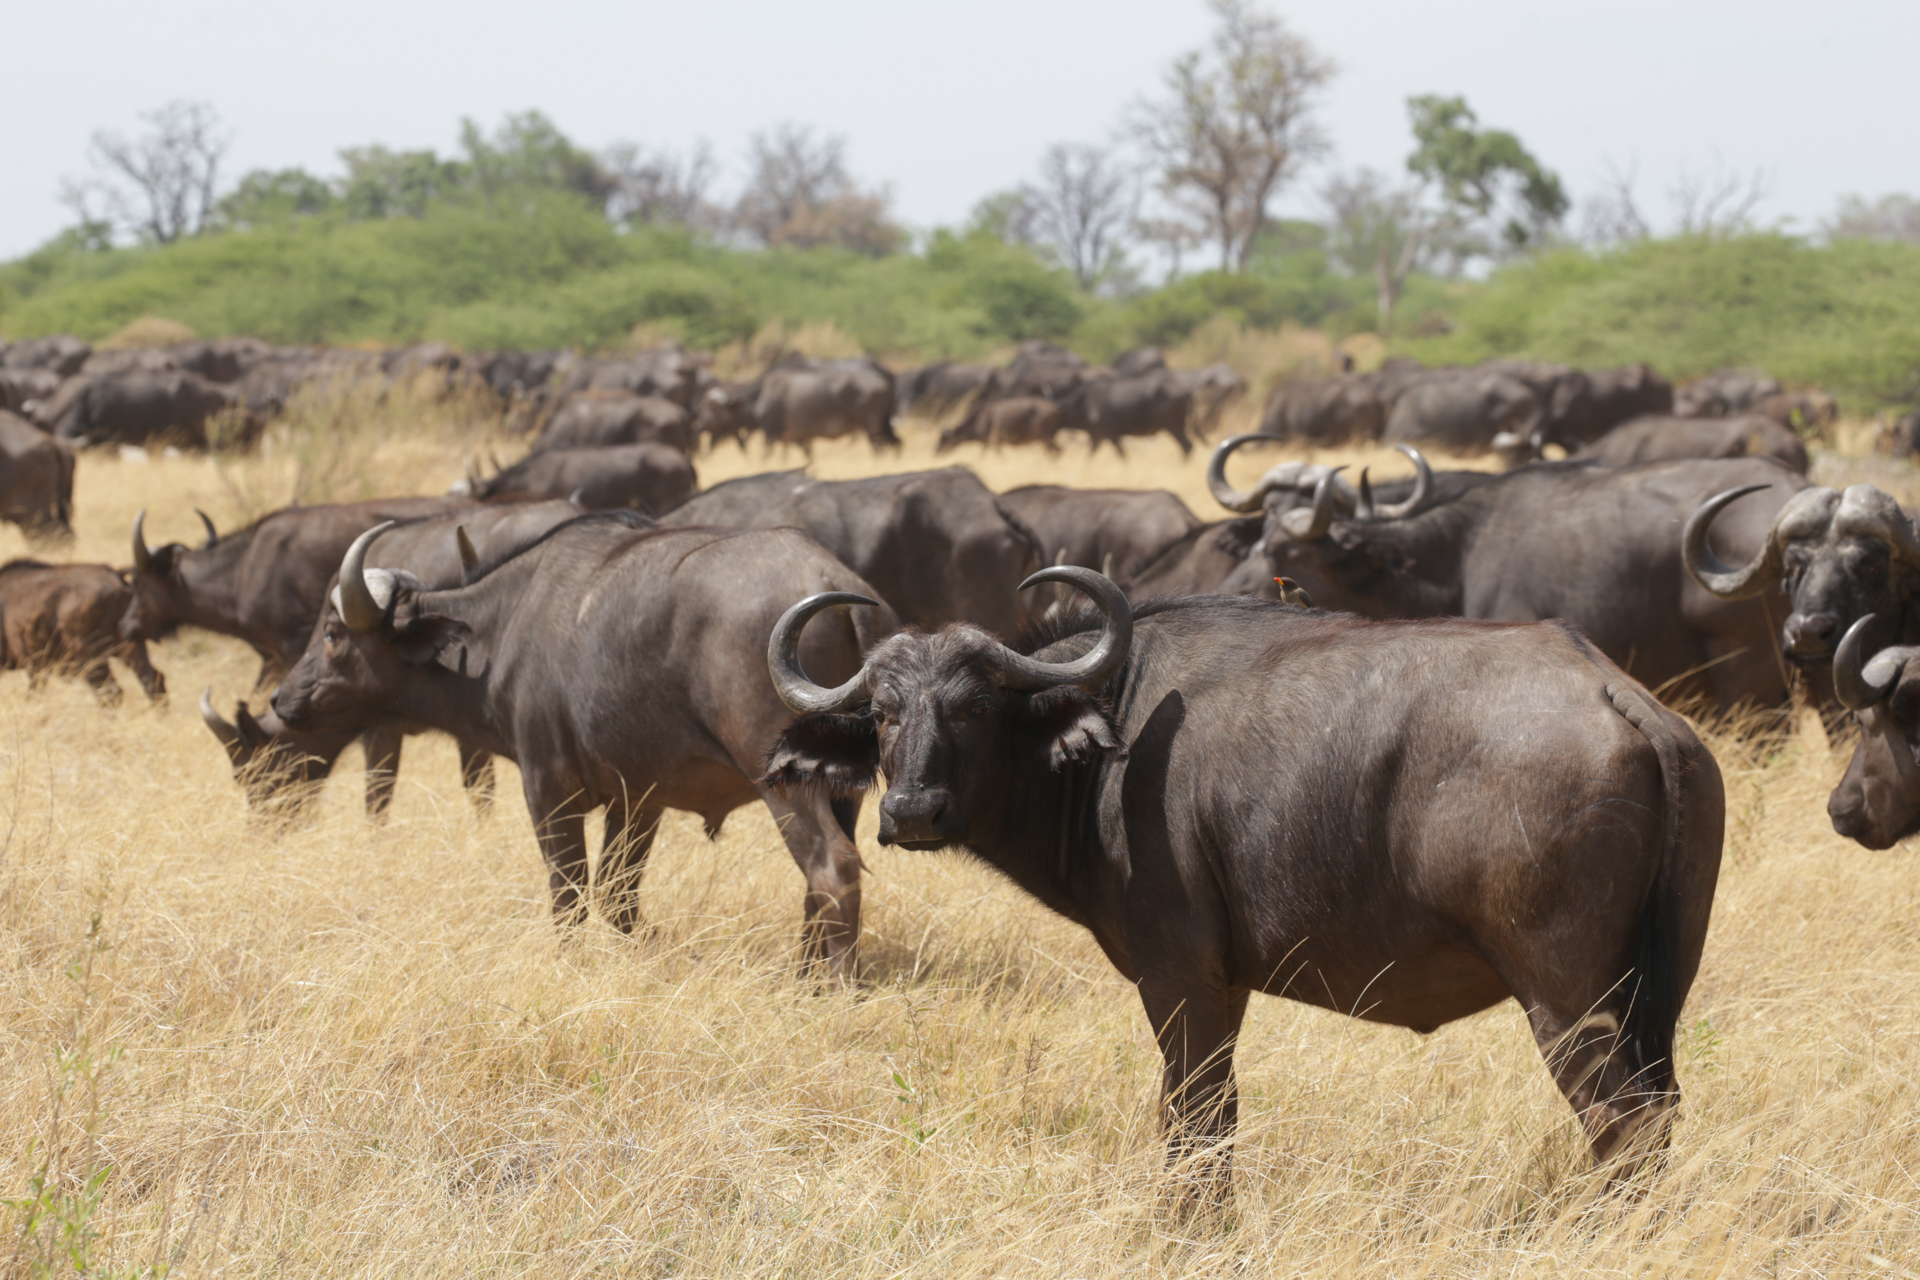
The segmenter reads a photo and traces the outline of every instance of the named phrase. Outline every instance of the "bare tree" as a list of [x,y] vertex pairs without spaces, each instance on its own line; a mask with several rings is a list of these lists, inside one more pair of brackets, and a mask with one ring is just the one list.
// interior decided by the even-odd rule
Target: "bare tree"
[[1167,283],[1171,283],[1179,277],[1185,253],[1200,246],[1206,239],[1205,231],[1178,217],[1150,217],[1136,220],[1131,230],[1138,239],[1156,247],[1166,256],[1168,263]]
[[1873,240],[1920,244],[1920,200],[1898,193],[1884,196],[1872,203],[1857,195],[1843,196],[1835,215],[1821,226],[1828,241],[1855,240]]
[[1337,177],[1328,183],[1323,196],[1332,214],[1329,247],[1333,255],[1355,274],[1371,274],[1375,281],[1379,334],[1391,333],[1393,315],[1405,279],[1421,259],[1430,230],[1429,217],[1423,208],[1421,186],[1391,187],[1383,176],[1366,169],[1351,176]]
[[810,128],[788,123],[751,140],[750,179],[734,210],[735,223],[763,244],[806,246],[831,244],[878,256],[896,248],[903,237],[887,216],[890,198],[886,190],[860,191],[847,171],[844,163],[845,139],[836,136],[815,140]]
[[[215,209],[219,167],[231,142],[213,108],[207,103],[177,100],[139,117],[151,130],[135,140],[104,131],[94,133],[88,157],[100,176],[63,185],[63,198],[85,223],[108,220],[140,239],[163,244],[205,231]],[[96,198],[104,208],[105,219],[95,213]]]
[[1721,239],[1753,230],[1752,214],[1770,193],[1770,185],[1763,171],[1757,168],[1751,175],[1743,176],[1725,167],[1717,153],[1711,165],[1704,169],[1682,164],[1673,186],[1668,191],[1681,234]]
[[1650,224],[1639,208],[1634,193],[1638,165],[1630,166],[1624,173],[1609,162],[1604,175],[1602,190],[1582,204],[1580,239],[1594,248],[1605,249],[1618,247],[1649,239],[1653,234]]
[[1133,178],[1105,149],[1085,144],[1058,144],[1050,148],[1042,159],[1038,181],[1021,188],[1027,234],[1048,248],[1074,274],[1082,290],[1091,290],[1116,262],[1122,233],[1131,220],[1135,203]]
[[702,140],[683,156],[664,148],[649,152],[631,141],[612,144],[601,155],[601,163],[614,180],[615,188],[608,202],[608,217],[622,224],[642,223],[687,226],[715,226],[720,214],[706,199],[719,168],[709,145]]
[[1312,117],[1320,91],[1333,74],[1333,65],[1275,17],[1254,8],[1247,0],[1210,0],[1219,21],[1210,52],[1192,51],[1176,60],[1167,75],[1168,96],[1160,102],[1142,102],[1135,110],[1134,135],[1160,170],[1159,188],[1170,201],[1197,217],[1219,245],[1222,270],[1242,270],[1275,196],[1304,162],[1324,152],[1327,142]]

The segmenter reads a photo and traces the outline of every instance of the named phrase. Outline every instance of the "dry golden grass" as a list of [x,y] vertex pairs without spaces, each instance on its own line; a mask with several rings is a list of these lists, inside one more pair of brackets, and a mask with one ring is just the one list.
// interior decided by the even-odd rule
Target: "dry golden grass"
[[169,345],[191,341],[197,336],[191,327],[177,320],[147,314],[136,318],[97,344],[99,350],[116,350]]
[[[642,894],[651,934],[628,942],[597,923],[563,941],[547,923],[544,876],[508,766],[494,815],[470,816],[448,742],[413,740],[391,819],[377,827],[360,816],[357,770],[342,768],[308,827],[280,831],[253,823],[191,701],[210,682],[226,704],[250,683],[256,662],[237,643],[193,632],[156,650],[177,705],[104,712],[73,682],[29,696],[23,676],[0,677],[1,1120],[17,1136],[0,1158],[7,1274],[70,1273],[69,1242],[98,1274],[525,1276],[1914,1275],[1920,1266],[1920,870],[1910,848],[1870,855],[1830,834],[1822,804],[1842,761],[1813,726],[1764,760],[1715,739],[1729,783],[1729,845],[1707,958],[1686,1010],[1674,1155],[1637,1202],[1597,1199],[1572,1117],[1548,1081],[1518,1009],[1509,1004],[1424,1037],[1266,999],[1255,1001],[1238,1056],[1245,1101],[1232,1229],[1184,1230],[1156,1215],[1158,1060],[1136,999],[1086,937],[964,859],[879,849],[865,815],[867,983],[861,992],[818,994],[794,973],[801,883],[764,811],[740,810],[712,844],[689,819],[668,820]],[[74,558],[124,562],[132,512],[148,505],[153,538],[195,535],[197,503],[226,525],[240,516],[232,473],[198,458],[81,460]],[[997,487],[1037,480],[1172,487],[1210,518],[1197,455],[1143,442],[1128,455],[960,454]],[[431,492],[460,475],[459,449],[353,436],[358,462]],[[873,459],[864,444],[821,447],[815,471],[829,477],[928,464],[925,429],[896,457]],[[727,447],[699,464],[707,482],[782,462]],[[262,490],[285,479],[273,458],[257,461]],[[11,527],[0,532],[0,558],[22,550]]]

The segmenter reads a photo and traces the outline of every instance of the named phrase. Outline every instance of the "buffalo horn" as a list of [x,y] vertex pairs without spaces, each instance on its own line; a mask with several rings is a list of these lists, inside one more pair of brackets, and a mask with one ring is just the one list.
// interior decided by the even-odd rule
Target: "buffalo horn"
[[1408,498],[1397,504],[1385,504],[1375,507],[1371,518],[1385,520],[1403,519],[1419,513],[1429,504],[1433,495],[1434,477],[1430,466],[1419,450],[1407,445],[1397,445],[1396,449],[1408,457],[1415,467],[1415,484]]
[[1085,655],[1065,663],[1044,662],[997,644],[990,658],[1001,686],[1031,692],[1074,683],[1090,690],[1108,681],[1125,661],[1130,647],[1133,621],[1128,598],[1110,579],[1087,568],[1067,565],[1041,569],[1020,584],[1019,591],[1047,582],[1060,582],[1075,587],[1092,598],[1103,619],[1101,638]]
[[132,532],[132,544],[133,564],[136,572],[142,573],[151,572],[152,560],[151,553],[144,538],[143,528],[146,511],[143,507],[136,516]]
[[1336,467],[1323,476],[1315,489],[1311,508],[1307,510],[1297,508],[1281,513],[1276,522],[1292,541],[1311,542],[1325,536],[1334,518],[1335,497],[1333,485],[1338,474],[1345,467]]
[[478,497],[483,483],[478,466],[470,453],[465,460],[465,473],[470,493]]
[[1866,631],[1878,621],[1878,615],[1868,614],[1857,621],[1849,628],[1836,650],[1832,669],[1835,694],[1844,707],[1852,711],[1861,711],[1882,701],[1891,690],[1899,675],[1899,667],[1888,673],[1885,682],[1877,685],[1869,681],[1865,673],[1866,664],[1861,652]]
[[357,632],[371,631],[381,625],[384,618],[384,606],[377,602],[368,585],[364,565],[366,554],[374,540],[394,525],[395,521],[386,521],[363,533],[350,546],[342,559],[337,590],[340,615],[347,626]]
[[1873,537],[1885,542],[1895,558],[1911,566],[1920,566],[1920,543],[1913,526],[1895,499],[1872,485],[1858,484],[1846,488],[1833,515],[1832,526],[1837,534],[1848,537]]
[[206,530],[207,538],[201,550],[211,549],[218,541],[218,533],[213,521],[200,508],[194,508],[194,512],[198,516]]
[[1772,586],[1781,576],[1783,564],[1782,548],[1771,529],[1762,551],[1744,568],[1735,569],[1720,562],[1708,545],[1708,534],[1713,521],[1722,510],[1743,496],[1771,487],[1765,484],[1750,484],[1727,490],[1709,499],[1690,517],[1683,530],[1683,560],[1690,574],[1709,592],[1722,599],[1737,600],[1755,596]]
[[1209,461],[1206,479],[1212,495],[1226,509],[1247,514],[1260,510],[1264,501],[1266,485],[1260,485],[1250,492],[1242,492],[1234,489],[1227,483],[1224,470],[1227,459],[1237,449],[1250,441],[1266,441],[1272,443],[1281,443],[1280,438],[1263,433],[1249,433],[1231,437],[1220,444],[1214,451]]
[[475,572],[479,567],[479,557],[472,541],[464,525],[458,525],[455,532],[457,548],[462,567],[463,585],[472,581]]
[[1375,510],[1368,469],[1363,468],[1359,484],[1359,497],[1355,507],[1354,517],[1359,520],[1370,520],[1375,518]]
[[238,729],[223,719],[216,710],[211,699],[211,689],[208,685],[203,691],[199,704],[200,715],[211,732],[225,746],[230,750],[240,745],[240,735]]
[[812,595],[790,607],[779,619],[770,638],[768,649],[769,672],[779,697],[796,714],[847,711],[868,698],[870,676],[865,665],[847,682],[830,690],[816,684],[802,670],[798,649],[805,624],[817,613],[832,606],[857,604],[877,607],[879,602],[856,593],[832,591]]

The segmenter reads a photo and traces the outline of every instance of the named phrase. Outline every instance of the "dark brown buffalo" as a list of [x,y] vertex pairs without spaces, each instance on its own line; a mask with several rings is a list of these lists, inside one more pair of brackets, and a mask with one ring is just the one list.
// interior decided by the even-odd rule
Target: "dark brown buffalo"
[[1037,539],[972,472],[956,467],[842,481],[815,480],[798,471],[762,474],[718,484],[660,518],[663,525],[773,528],[788,525],[803,530],[876,588],[904,623],[928,629],[965,620],[1012,639],[1025,621],[1013,586],[1046,562],[1047,554]]
[[1176,371],[1176,375],[1190,392],[1192,406],[1188,426],[1191,433],[1200,440],[1207,440],[1227,408],[1247,393],[1247,381],[1232,367],[1221,362],[1198,369]]
[[1700,377],[1678,388],[1672,412],[1683,417],[1722,417],[1749,411],[1762,401],[1782,393],[1781,383],[1761,370],[1749,368],[1726,368]]
[[[231,724],[220,717],[212,704],[210,688],[201,695],[201,719],[226,749],[236,777],[254,808],[285,817],[295,816],[329,774],[340,753],[358,737],[367,758],[366,806],[369,817],[382,818],[389,808],[405,736],[428,731],[421,726],[399,722],[373,726],[361,734],[330,732],[299,734],[289,732],[272,712],[256,719],[242,700]],[[458,587],[484,563],[506,558],[582,512],[565,499],[518,504],[504,503],[397,523],[373,542],[365,560],[370,567],[402,573],[431,590]],[[462,782],[476,810],[489,809],[493,790],[492,757],[482,748],[464,740],[459,743]]]
[[1016,396],[1000,399],[979,401],[960,421],[942,431],[935,452],[947,452],[963,443],[980,443],[996,449],[1003,446],[1036,443],[1042,444],[1050,453],[1059,451],[1055,437],[1064,424],[1062,409],[1051,401],[1036,396]]
[[1178,496],[1166,490],[1079,489],[1053,485],[1033,485],[1012,489],[1000,495],[1001,504],[1037,537],[1048,561],[1095,569],[1125,587],[1139,572],[1201,523]]
[[1385,408],[1371,383],[1361,376],[1284,382],[1274,388],[1263,411],[1259,434],[1318,447],[1378,439],[1385,426]]
[[[80,445],[126,444],[139,445],[173,445],[196,450],[209,447],[209,421],[236,408],[238,401],[235,393],[192,372],[135,368],[119,374],[82,377],[66,384],[42,410],[43,419],[58,438]],[[251,439],[260,421],[246,415],[236,426],[235,439]]]
[[1131,610],[1116,586],[1087,570],[1067,567],[1036,574],[1092,594],[1105,620],[1096,631],[1082,618],[1036,654],[1013,651],[971,626],[897,635],[876,646],[855,678],[829,690],[810,681],[795,649],[809,615],[858,598],[834,593],[803,600],[781,619],[768,659],[773,680],[798,719],[768,756],[765,781],[795,800],[858,796],[883,772],[879,841],[918,850],[965,848],[1092,935],[1140,997],[1164,1058],[1162,1105],[1172,1164],[1202,1200],[1228,1198],[1237,1104],[1232,1055],[1250,992],[1259,991],[1422,1033],[1514,997],[1553,1076],[1580,1119],[1595,1159],[1622,1180],[1665,1141],[1675,1086],[1675,1025],[1703,951],[1720,859],[1725,805],[1717,765],[1688,727],[1569,627],[1445,621],[1382,624],[1259,601],[1202,597]]
[[561,449],[534,453],[485,480],[469,480],[463,491],[481,498],[516,495],[574,499],[584,510],[634,509],[650,515],[679,504],[697,489],[697,476],[685,453],[663,444],[639,444]]
[[664,445],[690,455],[696,445],[691,414],[682,406],[663,397],[642,395],[622,390],[580,392],[562,404],[531,447],[533,452],[647,443]]
[[1258,550],[1222,582],[1219,590],[1272,596],[1278,575],[1294,579],[1321,605],[1380,618],[1462,617],[1508,621],[1563,619],[1581,628],[1602,652],[1667,699],[1699,701],[1723,711],[1784,706],[1789,678],[1770,641],[1788,603],[1779,593],[1737,604],[1716,598],[1688,575],[1683,564],[1683,529],[1702,500],[1733,483],[1767,488],[1769,492],[1719,530],[1720,546],[1745,558],[1765,545],[1773,518],[1806,481],[1769,458],[1692,459],[1615,468],[1579,462],[1535,463],[1395,519],[1339,516],[1330,478],[1323,482],[1312,507],[1270,511]]
[[1572,455],[1613,466],[1690,457],[1729,458],[1754,455],[1771,457],[1804,476],[1810,462],[1805,445],[1793,431],[1762,415],[1748,414],[1724,418],[1640,417],[1624,423]]
[[897,405],[893,376],[876,361],[864,358],[821,362],[790,355],[753,382],[716,385],[704,393],[695,427],[712,443],[724,438],[743,444],[747,433],[758,430],[769,444],[795,444],[810,454],[813,441],[864,433],[876,449],[900,445],[893,426]]
[[130,590],[120,574],[107,565],[51,565],[31,560],[17,560],[0,567],[0,670],[26,670],[32,687],[39,687],[50,673],[84,678],[102,705],[117,705],[122,693],[109,668],[108,658],[116,658],[133,671],[151,701],[160,702],[166,697],[165,679],[151,664],[144,642],[122,639],[117,627],[130,599]]
[[63,540],[72,537],[71,516],[75,461],[70,449],[20,416],[0,409],[0,519],[20,526],[30,538]]
[[590,390],[626,390],[637,394],[662,397],[691,410],[712,380],[704,358],[672,343],[659,348],[617,356],[569,362],[563,370],[556,366],[554,388],[556,403],[575,393]]
[[474,506],[471,499],[448,497],[401,497],[360,503],[293,508],[267,515],[247,528],[221,537],[203,514],[208,537],[199,549],[173,543],[151,550],[144,539],[144,509],[133,525],[132,597],[120,622],[120,636],[129,641],[153,642],[169,638],[184,624],[243,639],[261,656],[263,686],[289,669],[304,653],[334,568],[357,534],[380,520],[404,520]]
[[992,366],[949,362],[940,362],[910,370],[895,379],[899,414],[935,418],[976,396],[982,391],[995,372]]
[[1138,602],[1161,598],[1214,593],[1226,579],[1242,567],[1263,534],[1265,517],[1251,516],[1200,524],[1168,545],[1124,584],[1130,598]]
[[1840,642],[1833,659],[1833,681],[1838,701],[1856,718],[1860,735],[1844,776],[1830,796],[1827,809],[1835,832],[1874,850],[1886,849],[1920,830],[1920,660],[1920,647],[1905,644],[1884,647],[1867,660],[1871,637],[1886,630],[1877,615],[1868,614],[1854,623]]
[[1777,644],[1784,659],[1817,672],[1829,667],[1837,640],[1861,617],[1876,613],[1889,625],[1888,643],[1920,643],[1920,535],[1910,517],[1890,495],[1865,483],[1840,490],[1794,484],[1789,502],[1778,505],[1779,488],[1757,500],[1766,504],[1768,528],[1764,538],[1735,551],[1737,568],[1724,564],[1708,545],[1708,536],[1724,518],[1754,519],[1742,497],[1765,488],[1760,477],[1703,500],[1685,528],[1685,564],[1697,583],[1724,601],[1779,600],[1771,615],[1780,622]]
[[1831,395],[1815,390],[1794,393],[1781,393],[1763,397],[1752,405],[1750,412],[1766,417],[1791,431],[1817,436],[1839,419],[1839,406]]
[[[638,923],[637,885],[664,809],[697,813],[712,836],[734,808],[763,798],[806,877],[806,949],[837,977],[852,977],[859,931],[859,858],[852,839],[857,805],[820,796],[785,800],[757,782],[761,761],[791,717],[764,678],[767,647],[784,602],[794,590],[871,591],[855,574],[797,530],[656,529],[615,512],[571,521],[458,590],[431,592],[361,563],[371,532],[350,547],[310,649],[274,695],[273,708],[290,729],[347,731],[398,717],[460,736],[520,764],[526,801],[548,867],[555,917],[566,924],[584,916],[588,866],[584,819],[594,808],[606,807],[605,843],[596,877],[606,918],[625,932]],[[889,619],[841,614],[810,643],[807,660],[838,677],[850,676]]]
[[10,369],[46,369],[63,378],[78,374],[92,353],[90,345],[70,335],[63,334],[9,343],[0,354],[0,366]]
[[1548,407],[1527,383],[1510,374],[1488,369],[1431,370],[1401,392],[1390,408],[1381,439],[1390,444],[1410,444],[1467,457],[1497,450],[1518,450],[1541,429]]
[[1084,380],[1072,395],[1063,400],[1064,425],[1086,429],[1095,452],[1103,444],[1110,444],[1124,456],[1123,440],[1130,437],[1145,438],[1164,433],[1172,437],[1185,457],[1192,449],[1187,427],[1194,407],[1194,391],[1188,380],[1174,371],[1163,369],[1133,376],[1095,375]]
[[56,394],[63,380],[55,373],[42,369],[0,369],[0,410],[7,410],[31,419],[37,418],[41,407]]

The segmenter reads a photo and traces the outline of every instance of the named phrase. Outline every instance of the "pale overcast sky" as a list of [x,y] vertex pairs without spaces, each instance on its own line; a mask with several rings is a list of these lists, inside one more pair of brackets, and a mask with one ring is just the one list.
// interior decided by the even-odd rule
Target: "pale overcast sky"
[[[856,176],[892,185],[898,214],[913,227],[960,223],[979,196],[1026,178],[1049,143],[1105,140],[1136,96],[1152,92],[1171,57],[1204,41],[1212,19],[1201,0],[973,0],[961,5],[872,0],[700,0],[696,3],[342,0],[323,6],[235,0],[97,0],[82,7],[9,0],[4,11],[8,69],[1,78],[0,259],[26,252],[71,221],[57,194],[62,177],[84,175],[87,140],[97,128],[137,132],[137,113],[178,97],[210,101],[236,134],[228,172],[297,165],[331,176],[338,147],[368,143],[453,150],[463,114],[492,127],[505,112],[538,107],[578,142],[595,148],[620,138],[679,147],[707,138],[736,180],[748,136],[784,119],[845,135]],[[1642,207],[1658,216],[1681,166],[1766,173],[1771,191],[1761,215],[1812,231],[1843,194],[1920,193],[1912,62],[1920,43],[1920,4],[1837,0],[1826,4],[1485,0],[1303,0],[1270,6],[1341,68],[1323,107],[1338,166],[1399,170],[1409,146],[1404,98],[1423,91],[1465,95],[1485,124],[1511,129],[1581,197],[1597,189],[1609,167],[1637,170]],[[1286,206],[1309,212],[1324,172],[1308,174]]]

